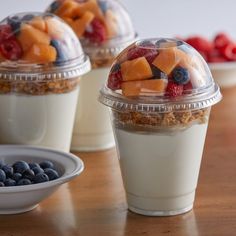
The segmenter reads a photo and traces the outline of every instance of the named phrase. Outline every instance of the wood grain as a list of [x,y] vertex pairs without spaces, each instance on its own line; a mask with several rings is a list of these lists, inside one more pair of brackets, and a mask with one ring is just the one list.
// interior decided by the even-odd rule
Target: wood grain
[[204,152],[194,210],[186,214],[173,217],[145,217],[128,212],[116,153],[114,149],[105,152],[89,153],[77,153],[85,163],[86,168],[83,174],[75,180],[63,186],[52,196],[40,204],[38,208],[28,213],[8,216],[0,216],[0,236],[40,236],[44,235],[51,236],[98,236],[121,236],[125,235],[136,236],[154,236],[158,235],[183,236],[232,236],[236,235],[236,88],[231,88],[223,91],[224,98],[222,102],[215,106],[212,110],[210,123]]

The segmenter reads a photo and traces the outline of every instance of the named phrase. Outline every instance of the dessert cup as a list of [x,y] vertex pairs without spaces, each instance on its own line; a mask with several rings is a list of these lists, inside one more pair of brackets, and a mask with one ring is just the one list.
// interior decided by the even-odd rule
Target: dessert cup
[[51,12],[59,16],[69,24],[77,35],[80,40],[84,50],[89,56],[92,63],[92,71],[82,77],[80,86],[81,90],[79,97],[73,134],[71,149],[77,151],[91,151],[108,149],[115,145],[108,109],[97,102],[99,94],[99,90],[106,81],[110,67],[114,59],[118,54],[121,51],[132,42],[133,42],[136,36],[129,15],[123,7],[118,1],[110,0],[87,0],[83,1],[75,0],[59,0],[52,3],[47,11]]
[[119,159],[128,206],[131,211],[144,215],[153,216],[164,216],[177,215],[189,211],[193,207],[199,172],[211,107],[222,99],[219,88],[215,83],[208,68],[206,63],[197,51],[182,41],[164,38],[156,38],[137,41],[122,52],[117,58],[113,64],[106,84],[101,90],[99,99],[101,103],[111,108],[111,115]]
[[0,144],[19,144],[43,146],[61,150],[69,152],[70,148],[73,127],[79,90],[80,77],[90,69],[90,62],[83,52],[80,43],[72,30],[60,18],[48,13],[20,13],[8,17],[0,23],[0,107],[1,111],[0,118]]

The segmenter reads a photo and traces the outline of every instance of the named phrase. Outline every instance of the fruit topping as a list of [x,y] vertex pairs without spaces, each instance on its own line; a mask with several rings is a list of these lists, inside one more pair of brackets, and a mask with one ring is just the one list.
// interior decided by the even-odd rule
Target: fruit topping
[[187,69],[182,67],[176,67],[173,71],[172,73],[172,77],[175,83],[176,82],[178,84],[185,84],[189,81],[190,77],[189,73]]
[[51,41],[50,45],[56,49],[56,54],[57,52],[55,64],[58,65],[60,65],[60,63],[65,62],[67,60],[68,60],[67,54],[64,48],[64,46],[62,42],[54,39],[52,40]]
[[23,53],[20,43],[15,39],[8,39],[0,44],[0,51],[3,56],[7,59],[12,61],[20,59],[22,57]]
[[163,94],[165,91],[167,83],[167,80],[165,79],[157,79],[155,80],[145,80],[135,81],[123,82],[122,85],[122,93],[123,95],[128,97],[131,96],[144,96],[146,95],[151,96],[155,96],[161,94]]
[[140,57],[138,58],[133,60],[129,60],[122,63],[121,66],[121,72],[123,80],[123,81],[138,80],[144,80],[152,77],[152,71],[150,66],[146,58],[144,57]]
[[183,92],[183,85],[180,85],[170,81],[167,86],[166,93],[167,96],[174,97],[181,96]]
[[13,34],[12,29],[10,25],[0,25],[0,43],[1,43],[7,40],[12,38],[13,36]]
[[106,40],[106,29],[103,23],[98,18],[94,18],[90,25],[88,26],[87,27],[84,34],[84,37],[89,39],[91,42],[100,44]]
[[122,78],[121,69],[120,71],[120,66],[119,64],[115,64],[112,68],[110,74],[109,73],[108,84],[108,88],[112,89],[113,90],[121,89]]

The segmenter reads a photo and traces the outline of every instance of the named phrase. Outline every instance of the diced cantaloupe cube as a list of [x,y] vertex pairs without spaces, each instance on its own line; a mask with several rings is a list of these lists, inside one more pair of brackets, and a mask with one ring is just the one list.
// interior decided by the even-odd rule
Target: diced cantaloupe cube
[[47,63],[56,61],[57,53],[55,48],[49,45],[45,44],[35,43],[37,44],[33,44],[33,46],[27,51],[23,57],[23,60],[34,63]]
[[159,94],[163,94],[165,92],[167,85],[167,80],[165,79],[149,79],[151,80],[134,81],[122,82],[121,89],[122,87],[122,93],[123,95],[128,97],[131,96],[155,96]]
[[152,71],[150,66],[148,62],[145,57],[140,57],[138,58],[133,60],[129,60],[122,63],[121,66],[121,70],[123,81],[138,80],[144,80],[152,77]]
[[92,12],[88,11],[84,13],[81,18],[78,19],[73,22],[72,25],[73,30],[74,30],[78,37],[81,37],[84,33],[85,31],[87,26],[91,23],[95,16]]
[[59,8],[55,11],[55,14],[61,17],[66,17],[73,18],[75,17],[74,12],[77,9],[78,5],[80,4],[73,0],[67,0],[63,2],[62,3]]
[[35,28],[40,30],[42,31],[46,31],[46,25],[44,19],[41,17],[35,17],[28,23],[31,25]]
[[22,47],[24,52],[30,49],[32,45],[36,43],[40,43],[48,45],[50,44],[50,38],[48,34],[39,30],[28,24],[22,24],[20,33],[19,34],[17,37]]
[[160,48],[159,53],[152,63],[155,66],[162,71],[168,75],[169,75],[179,62],[180,62],[181,58],[181,53],[179,53],[180,50],[175,47],[170,47],[172,48],[161,49]]
[[77,17],[81,17],[86,11],[88,11],[92,12],[95,16],[95,17],[99,19],[103,22],[104,22],[104,16],[97,2],[97,0],[89,0],[83,3],[80,3],[74,11],[74,15]]
[[60,39],[64,37],[64,32],[65,34],[64,28],[63,28],[61,23],[57,21],[59,20],[55,19],[51,18],[53,17],[49,17],[45,18],[46,27],[46,31],[51,38],[56,39]]
[[62,17],[62,18],[66,23],[72,27],[74,22],[75,21],[71,18],[67,17]]
[[118,29],[117,18],[113,11],[109,9],[109,10],[106,11],[105,17],[105,21],[106,27],[108,38],[112,38],[116,36],[118,32]]

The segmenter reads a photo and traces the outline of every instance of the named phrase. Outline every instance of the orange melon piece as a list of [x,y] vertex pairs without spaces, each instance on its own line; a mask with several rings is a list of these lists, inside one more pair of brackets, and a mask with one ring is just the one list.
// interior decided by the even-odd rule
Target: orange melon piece
[[80,37],[81,37],[84,33],[87,26],[91,23],[95,16],[92,12],[88,11],[84,13],[82,17],[74,21],[74,23],[72,23],[72,27],[75,32],[79,38]]
[[29,51],[26,52],[23,58],[23,60],[24,60],[35,63],[48,63],[56,61],[57,53],[55,48],[51,46],[46,44],[36,43],[37,44],[33,44]]
[[171,47],[173,48],[168,48],[159,50],[159,54],[152,63],[155,66],[162,71],[168,75],[169,75],[176,66],[180,61],[182,57],[179,51],[176,47]]
[[41,31],[42,30],[37,29],[32,26],[28,24],[24,24],[21,26],[21,30],[20,33],[17,37],[22,47],[24,52],[30,49],[32,45],[36,43],[40,43],[48,45],[50,44],[50,38],[46,33]]
[[42,31],[46,31],[46,25],[44,19],[41,17],[36,17],[32,19],[29,23],[31,25],[35,28],[40,30]]
[[138,80],[144,80],[152,77],[152,71],[150,66],[148,62],[145,57],[141,57],[133,60],[127,61],[126,61],[121,64],[121,70],[123,81]]
[[161,94],[165,92],[167,85],[167,80],[163,79],[150,79],[152,80],[133,81],[123,82],[121,86],[122,92],[123,95],[128,97],[131,96],[155,96],[158,94]]
[[95,17],[99,19],[103,22],[105,21],[104,16],[97,2],[97,0],[88,0],[87,2],[81,3],[76,7],[78,8],[74,10],[74,14],[76,17],[80,17],[87,11],[88,11],[92,12],[95,16]]
[[118,33],[117,17],[116,16],[113,12],[113,11],[109,9],[109,10],[106,11],[105,17],[105,21],[107,32],[108,38],[110,38],[115,37]]
[[64,29],[62,25],[57,19],[53,19],[52,17],[48,17],[45,19],[46,27],[46,31],[51,38],[58,39],[60,39],[64,37]]
[[67,0],[63,2],[62,2],[61,6],[55,11],[55,14],[61,17],[67,17],[71,18],[75,17],[74,12],[77,9],[78,5],[80,4],[73,0]]
[[74,20],[68,17],[62,17],[62,18],[66,23],[72,27],[74,22]]

